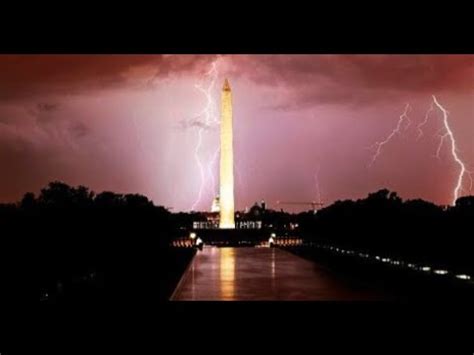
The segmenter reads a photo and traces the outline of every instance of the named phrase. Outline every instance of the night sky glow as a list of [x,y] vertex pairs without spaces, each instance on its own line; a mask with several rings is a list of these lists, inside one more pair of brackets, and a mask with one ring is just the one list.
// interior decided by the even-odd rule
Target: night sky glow
[[[448,113],[449,127],[456,142],[457,154],[469,172],[474,170],[474,55],[99,55],[0,55],[0,202],[16,201],[27,191],[37,192],[50,181],[60,180],[72,185],[82,184],[96,191],[133,192],[145,194],[157,204],[172,207],[173,211],[208,210],[217,191],[219,171],[216,156],[219,140],[220,90],[225,77],[229,79],[233,92],[235,188],[236,209],[242,209],[264,198],[270,207],[277,208],[276,201],[308,201],[321,199],[327,204],[339,199],[360,198],[383,187],[396,191],[404,198],[422,198],[440,204],[451,204],[458,179],[460,165],[453,159],[451,141],[446,141],[438,152],[441,137],[446,134],[443,110],[433,103],[433,95]],[[466,174],[459,196],[472,194],[470,180]],[[409,118],[397,126],[404,111]],[[308,209],[308,206],[295,206],[295,210]],[[388,136],[390,141],[376,151]]]

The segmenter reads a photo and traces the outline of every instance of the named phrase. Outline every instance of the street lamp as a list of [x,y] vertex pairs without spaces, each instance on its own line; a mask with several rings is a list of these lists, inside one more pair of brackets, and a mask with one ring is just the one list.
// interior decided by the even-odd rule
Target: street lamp
[[271,235],[268,242],[269,242],[269,246],[272,247],[273,247],[275,241],[274,238],[276,238],[276,234],[275,233],[271,233]]

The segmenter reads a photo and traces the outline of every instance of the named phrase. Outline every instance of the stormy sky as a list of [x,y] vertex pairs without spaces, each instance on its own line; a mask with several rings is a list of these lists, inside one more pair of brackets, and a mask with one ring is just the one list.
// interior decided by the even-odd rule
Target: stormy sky
[[[60,180],[72,185],[84,184],[96,191],[135,192],[145,194],[157,204],[178,210],[209,209],[218,188],[217,150],[219,139],[219,96],[224,78],[228,78],[233,92],[234,117],[235,187],[237,209],[242,209],[264,198],[271,207],[278,208],[276,201],[308,201],[320,199],[328,204],[338,199],[361,198],[383,186],[396,191],[404,198],[422,198],[443,205],[451,202],[459,170],[450,152],[449,142],[445,141],[436,158],[440,137],[444,134],[441,110],[434,108],[420,137],[417,127],[424,119],[434,94],[449,114],[449,121],[460,157],[468,169],[474,170],[474,56],[470,55],[22,55],[0,55],[0,202],[16,201],[27,191],[37,192],[51,180]],[[410,108],[406,125],[383,146],[375,163],[369,164],[377,147],[395,128],[407,104]],[[463,194],[469,194],[470,182],[466,174]]]

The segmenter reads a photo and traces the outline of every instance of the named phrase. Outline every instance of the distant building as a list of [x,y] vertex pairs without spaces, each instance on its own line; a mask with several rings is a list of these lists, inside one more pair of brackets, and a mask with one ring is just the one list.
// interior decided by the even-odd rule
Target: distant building
[[260,204],[257,202],[255,202],[248,212],[249,216],[253,217],[251,218],[256,218],[261,216],[265,211],[265,205],[263,200],[262,202],[264,203]]
[[208,212],[204,214],[207,220],[203,221],[194,221],[193,224],[193,229],[217,229],[219,226],[219,213],[217,212]]
[[236,228],[239,229],[261,229],[262,227],[262,221],[243,220],[241,221],[236,221]]
[[[260,229],[264,226],[260,218],[262,211],[261,206],[256,202],[252,209],[247,213],[243,211],[236,212],[234,217],[235,219],[235,229]],[[220,215],[218,211],[211,212],[205,212],[201,214],[205,217],[205,220],[195,221],[193,223],[193,229],[218,229],[220,224]],[[216,198],[213,203],[214,208],[216,204],[216,199],[218,202],[218,198]]]
[[211,212],[220,212],[220,203],[219,196],[216,196],[213,200],[211,208]]

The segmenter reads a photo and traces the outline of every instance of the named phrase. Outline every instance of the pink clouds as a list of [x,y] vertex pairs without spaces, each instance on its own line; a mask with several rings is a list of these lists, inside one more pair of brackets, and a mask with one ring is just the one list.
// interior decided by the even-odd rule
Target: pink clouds
[[[147,55],[122,55],[118,56],[0,56],[0,200],[15,200],[28,190],[36,191],[50,180],[59,179],[69,183],[89,185],[92,189],[145,193],[157,203],[179,210],[190,209],[201,183],[195,157],[198,130],[204,126],[197,116],[205,104],[205,98],[194,86],[209,79],[205,75],[214,60],[217,64],[219,74],[217,88],[212,94],[218,104],[220,84],[226,76],[230,79],[234,96],[236,171],[236,199],[240,209],[264,197],[272,207],[277,199],[303,200],[315,198],[314,173],[318,165],[323,199],[328,203],[336,199],[361,197],[381,187],[393,188],[406,198],[422,197],[440,203],[448,203],[456,168],[445,153],[440,161],[432,158],[437,142],[433,135],[439,128],[437,118],[432,121],[425,137],[418,141],[411,130],[397,137],[384,150],[377,164],[368,170],[371,153],[369,147],[393,128],[407,101],[414,107],[411,117],[415,125],[423,119],[432,93],[436,93],[451,114],[450,118],[463,158],[474,166],[473,73],[474,55],[444,56],[244,55],[218,56],[196,55],[163,56]],[[199,152],[204,162],[212,155],[218,143],[218,129],[203,130],[203,143]],[[216,189],[208,180],[199,208],[208,209]]]

